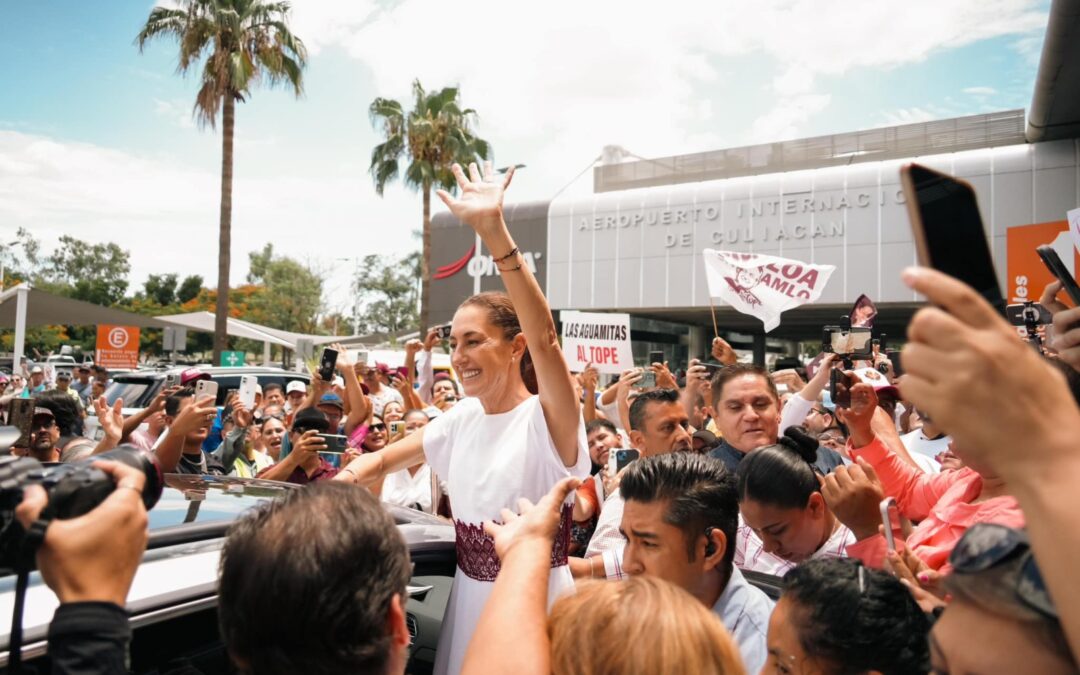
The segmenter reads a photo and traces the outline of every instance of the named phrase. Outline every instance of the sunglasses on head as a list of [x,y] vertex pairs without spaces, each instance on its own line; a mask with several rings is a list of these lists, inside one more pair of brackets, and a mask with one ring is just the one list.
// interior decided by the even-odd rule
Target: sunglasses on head
[[980,523],[969,528],[957,544],[950,555],[949,561],[957,574],[973,574],[983,572],[1003,564],[1012,563],[1015,567],[1014,593],[1025,605],[1051,618],[1058,618],[1058,613],[1052,602],[1033,554],[1026,531],[991,523]]

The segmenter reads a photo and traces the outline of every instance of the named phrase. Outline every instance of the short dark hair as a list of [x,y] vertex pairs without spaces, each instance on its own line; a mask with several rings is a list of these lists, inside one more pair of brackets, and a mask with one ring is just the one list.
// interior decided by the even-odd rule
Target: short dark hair
[[82,435],[82,419],[78,404],[69,394],[56,390],[50,390],[37,394],[33,397],[34,405],[46,408],[52,412],[58,429],[61,436]]
[[629,421],[630,429],[640,431],[643,427],[646,415],[646,409],[650,403],[678,403],[680,399],[680,392],[676,389],[657,388],[643,392],[636,397],[629,407]]
[[263,386],[263,395],[266,396],[270,391],[275,390],[279,390],[284,391],[284,387],[281,383],[275,382],[269,382]]
[[226,646],[248,672],[269,675],[302,672],[312,675],[328,675],[346,672],[385,673],[393,638],[387,631],[387,615],[393,596],[399,595],[404,610],[410,565],[407,547],[391,516],[367,489],[341,482],[325,481],[287,492],[283,498],[261,503],[230,526],[220,559],[219,624]]
[[846,558],[820,558],[804,562],[787,573],[783,578],[784,596],[798,605],[791,617],[798,631],[801,645],[808,656],[821,658],[838,665],[840,672],[880,671],[886,675],[910,675],[927,673],[930,667],[928,637],[930,623],[907,589],[896,579],[883,571],[867,568],[858,560]]
[[696,543],[708,527],[718,527],[724,534],[727,542],[723,560],[726,574],[730,572],[734,556],[739,510],[734,478],[725,468],[721,461],[705,455],[681,452],[644,458],[631,463],[620,480],[620,493],[624,500],[648,503],[668,501],[664,521],[683,530],[691,561],[695,556]]
[[170,417],[175,417],[178,413],[180,408],[181,402],[185,399],[194,397],[195,392],[193,387],[188,386],[182,388],[166,398],[165,410],[165,414]]
[[820,489],[813,463],[817,460],[819,443],[801,427],[789,427],[776,444],[760,448],[744,456],[737,469],[736,478],[739,502],[744,502],[748,498],[760,503],[787,509],[804,509],[811,495]]
[[721,401],[723,388],[730,381],[741,376],[750,375],[757,376],[764,379],[771,394],[775,401],[779,402],[779,393],[769,373],[764,367],[753,364],[735,363],[719,370],[714,374],[711,384],[711,390],[713,394],[714,406],[719,406]]
[[618,434],[617,428],[610,420],[603,418],[598,418],[591,421],[586,424],[586,435],[590,434],[595,431],[602,429],[606,430],[613,434]]

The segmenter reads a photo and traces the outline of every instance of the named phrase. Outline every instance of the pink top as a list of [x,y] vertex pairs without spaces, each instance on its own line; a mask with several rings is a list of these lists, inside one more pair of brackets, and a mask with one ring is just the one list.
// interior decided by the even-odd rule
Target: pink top
[[[1014,528],[1023,527],[1025,522],[1018,502],[1011,496],[996,497],[975,504],[982,487],[981,475],[969,468],[933,474],[922,473],[898,457],[876,437],[872,443],[862,448],[848,448],[853,458],[862,457],[874,468],[883,485],[886,494],[895,498],[901,514],[918,524],[904,543],[899,532],[894,532],[898,547],[907,546],[931,568],[945,574],[952,570],[947,558],[967,528],[977,523],[992,522]],[[884,536],[877,534],[847,546],[847,555],[860,559],[869,567],[882,568],[887,548]]]

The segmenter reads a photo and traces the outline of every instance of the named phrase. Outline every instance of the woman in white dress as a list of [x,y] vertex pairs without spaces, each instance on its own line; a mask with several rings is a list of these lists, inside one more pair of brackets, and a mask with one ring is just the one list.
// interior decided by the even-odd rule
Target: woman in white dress
[[[467,179],[459,165],[452,167],[461,192],[457,200],[444,191],[437,193],[459,220],[473,228],[491,253],[509,294],[483,293],[465,300],[454,315],[450,340],[454,370],[459,374],[465,398],[421,430],[377,452],[363,455],[346,466],[336,478],[370,486],[389,473],[426,461],[447,484],[457,535],[458,571],[442,628],[435,673],[458,673],[469,642],[500,566],[492,541],[482,530],[483,521],[499,519],[501,508],[516,509],[519,498],[539,501],[562,477],[586,477],[590,465],[583,420],[573,381],[562,354],[555,325],[546,298],[507,230],[502,211],[503,195],[512,178],[513,169],[497,181],[488,162],[483,177],[473,163]],[[566,563],[572,503],[564,507],[562,531],[552,551],[549,597],[553,600],[573,583]]]

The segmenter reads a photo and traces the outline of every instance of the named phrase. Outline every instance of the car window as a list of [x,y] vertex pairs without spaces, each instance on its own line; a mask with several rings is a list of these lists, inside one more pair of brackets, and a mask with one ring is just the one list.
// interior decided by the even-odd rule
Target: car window
[[109,405],[114,404],[118,399],[122,399],[125,407],[146,407],[141,402],[147,397],[147,393],[150,389],[154,381],[146,380],[136,380],[132,381],[115,381],[107,388],[105,395]]

